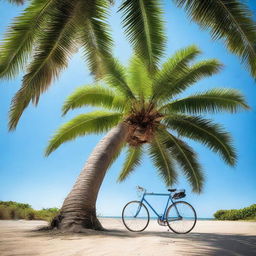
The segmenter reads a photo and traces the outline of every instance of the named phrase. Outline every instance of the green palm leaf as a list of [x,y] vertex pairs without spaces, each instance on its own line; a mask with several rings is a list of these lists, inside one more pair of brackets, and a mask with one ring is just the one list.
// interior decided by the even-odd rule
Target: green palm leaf
[[66,67],[70,56],[73,53],[75,41],[73,40],[76,26],[76,19],[73,19],[73,15],[76,10],[75,0],[70,4],[64,3],[58,7],[61,10],[53,10],[54,17],[52,19],[48,27],[47,34],[41,37],[40,40],[39,47],[29,67],[28,72],[24,77],[22,87],[14,97],[12,103],[10,111],[9,129],[12,130],[16,128],[18,121],[24,110],[28,105],[31,100],[37,105],[41,93],[47,90],[53,79],[57,77],[62,69]]
[[126,103],[127,103],[125,99],[119,96],[118,96],[111,90],[102,86],[96,85],[92,85],[94,86],[84,86],[75,90],[67,99],[64,104],[62,108],[63,115],[67,113],[69,110],[82,107],[82,106],[86,106],[103,107],[107,109],[123,110],[125,107]]
[[184,142],[166,131],[165,133],[164,131],[165,143],[166,147],[170,150],[171,156],[178,162],[187,178],[192,187],[194,192],[200,193],[202,190],[204,179],[200,164],[198,163],[196,154],[191,147],[190,147]]
[[94,86],[84,86],[75,90],[67,99],[64,104],[62,108],[62,112],[64,116],[69,110],[82,107],[84,106],[101,107],[108,109],[113,109],[122,111],[124,109],[127,102],[124,98],[118,96],[111,90],[102,86],[96,85],[92,85]]
[[103,112],[95,111],[97,112],[92,112],[85,114],[78,115],[78,116],[61,126],[50,140],[45,152],[46,157],[55,150],[62,144],[66,142],[74,139],[81,136],[94,133],[101,133],[107,131],[111,128],[118,124],[122,116],[123,115],[119,113]]
[[141,57],[149,69],[149,70],[153,71],[157,69],[157,65],[163,53],[165,41],[165,38],[163,29],[162,12],[160,7],[159,0],[126,0],[121,4],[120,10],[123,14],[123,19],[122,23],[125,30],[126,35],[133,46],[135,51],[137,55]]
[[137,56],[133,56],[133,58],[131,59],[128,71],[128,79],[127,77],[129,87],[130,87],[134,95],[138,96],[142,100],[149,97],[151,94],[152,83],[152,79],[151,79],[147,69],[141,60]]
[[127,151],[126,156],[125,162],[119,176],[118,181],[124,181],[139,164],[140,166],[141,158],[143,153],[142,148],[141,146],[137,147],[132,147],[130,146]]
[[12,78],[21,70],[23,70],[26,63],[30,55],[35,41],[38,37],[39,33],[43,26],[45,21],[49,18],[50,12],[53,8],[56,8],[56,0],[34,0],[25,10],[22,14],[15,19],[12,25],[7,32],[3,41],[0,47],[0,77],[8,78]]
[[165,64],[164,62],[162,69],[157,72],[154,78],[152,88],[153,86],[153,98],[157,98],[161,97],[161,93],[164,94],[164,90],[163,88],[168,84],[170,84],[177,80],[178,77],[182,74],[187,71],[188,66],[189,62],[193,60],[200,52],[200,51],[194,44],[190,46],[177,51],[174,55],[169,58]]
[[125,97],[129,99],[136,99],[127,83],[127,75],[125,69],[116,59],[112,58],[105,58],[104,61],[104,65],[106,69],[106,75],[104,79],[110,87],[114,88],[118,91]]
[[236,154],[234,149],[232,145],[230,134],[225,131],[220,125],[212,123],[210,120],[204,119],[200,117],[195,116],[177,115],[176,114],[172,116],[171,115],[167,117],[164,121],[167,125],[168,128],[172,129],[177,131],[179,135],[187,137],[194,140],[202,143],[206,146],[213,151],[217,153],[222,157],[224,161],[230,165],[235,165],[236,159]]
[[103,60],[107,57],[108,59],[111,55],[112,41],[109,30],[110,30],[106,20],[108,13],[109,2],[105,0],[97,0],[93,1],[82,1],[82,9],[80,13],[81,17],[80,18],[81,22],[80,31],[81,42],[83,46],[84,50],[84,56],[85,56],[92,74],[96,77],[96,79],[102,78],[106,71],[105,69]]
[[256,38],[256,25],[253,19],[253,14],[242,1],[234,0],[206,0],[208,1],[200,0],[174,0],[179,7],[184,7],[190,17],[200,25],[203,29],[210,29],[213,39],[224,39],[227,47],[230,51],[238,55],[250,70],[253,77],[256,77],[256,44],[255,46]]
[[126,143],[124,143],[120,145],[119,148],[116,149],[116,153],[115,154],[111,160],[109,167],[113,164],[120,155],[124,148]]
[[160,110],[168,113],[175,112],[198,114],[209,112],[212,113],[216,113],[221,111],[225,111],[233,113],[237,112],[241,108],[245,109],[249,109],[249,106],[247,105],[243,96],[239,91],[232,89],[217,88],[219,89],[212,89],[207,91],[203,93],[198,93],[175,101],[167,104],[161,107]]
[[160,176],[165,182],[167,186],[170,186],[176,182],[176,179],[177,175],[174,166],[174,164],[171,159],[170,154],[167,149],[165,144],[160,136],[155,136],[154,140],[150,143],[149,148],[149,153],[151,160],[152,158],[153,163],[157,169]]
[[161,84],[161,88],[159,87],[157,95],[155,98],[162,101],[167,100],[182,92],[190,86],[202,79],[202,78],[210,76],[219,72],[222,66],[217,60],[213,59],[212,60],[200,61],[188,68],[183,70],[183,72],[179,73],[176,79],[172,80],[172,81],[165,84]]

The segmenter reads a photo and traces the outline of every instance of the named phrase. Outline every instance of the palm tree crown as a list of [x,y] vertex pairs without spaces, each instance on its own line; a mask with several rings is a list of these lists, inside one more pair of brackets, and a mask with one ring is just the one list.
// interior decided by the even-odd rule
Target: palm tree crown
[[46,151],[47,156],[65,142],[87,134],[106,132],[111,128],[122,122],[128,126],[129,134],[125,143],[127,150],[126,159],[119,177],[119,181],[123,180],[139,165],[143,152],[147,151],[159,173],[167,185],[173,184],[177,179],[176,162],[180,166],[195,192],[201,192],[203,183],[203,173],[196,154],[190,146],[180,138],[186,137],[202,143],[223,158],[226,163],[233,166],[236,160],[236,154],[229,134],[219,125],[199,115],[206,113],[215,113],[221,111],[225,111],[233,113],[242,108],[248,109],[243,97],[238,91],[231,89],[212,89],[186,97],[180,98],[176,96],[204,77],[210,76],[220,71],[222,65],[214,59],[190,63],[200,52],[195,46],[190,46],[177,52],[159,69],[152,74],[140,58],[135,56],[131,59],[129,67],[126,69],[116,61],[113,63],[115,72],[111,72],[101,81],[97,84],[82,87],[76,90],[66,101],[63,106],[63,115],[72,109],[87,106],[99,107],[107,110],[101,111],[95,111],[79,115],[60,127],[50,141]]
[[[0,78],[12,78],[21,71],[25,71],[21,87],[14,97],[11,105],[9,127],[10,131],[15,129],[22,114],[30,102],[37,104],[41,94],[49,88],[53,80],[57,78],[63,69],[67,67],[70,58],[78,48],[82,49],[91,72],[96,78],[101,78],[105,72],[110,72],[114,70],[105,70],[102,60],[111,56],[112,41],[107,21],[110,4],[115,1],[109,0],[31,0],[28,6],[21,15],[17,17],[9,28],[0,47]],[[191,19],[199,24],[202,28],[210,30],[213,39],[222,39],[229,50],[239,56],[249,69],[253,77],[256,77],[256,25],[252,18],[252,13],[244,3],[238,0],[173,0],[178,7],[183,7]],[[122,0],[119,10],[122,14],[122,23],[127,37],[133,47],[134,51],[147,66],[151,73],[155,71],[164,51],[165,39],[163,24],[163,11],[161,7],[161,0]],[[8,0],[10,2],[19,4],[25,2],[21,0]]]

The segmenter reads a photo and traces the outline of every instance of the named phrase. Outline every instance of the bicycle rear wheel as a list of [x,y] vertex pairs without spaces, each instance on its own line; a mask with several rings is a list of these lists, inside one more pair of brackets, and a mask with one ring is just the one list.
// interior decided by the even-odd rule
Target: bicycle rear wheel
[[188,203],[184,201],[178,201],[171,205],[168,209],[166,215],[166,219],[168,226],[174,233],[181,234],[185,234],[190,232],[194,227],[196,223],[197,217],[196,213],[193,207]]
[[144,204],[139,201],[132,201],[128,203],[127,203],[123,209],[122,214],[122,219],[123,223],[128,230],[134,232],[140,232],[144,230],[145,230],[149,223],[150,218],[148,210]]

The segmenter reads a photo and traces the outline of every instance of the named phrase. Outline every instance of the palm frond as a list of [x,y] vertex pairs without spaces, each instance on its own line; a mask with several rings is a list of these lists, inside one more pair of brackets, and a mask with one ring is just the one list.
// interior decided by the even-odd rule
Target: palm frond
[[156,135],[153,141],[150,143],[149,147],[149,151],[150,159],[151,157],[153,163],[157,169],[160,176],[165,182],[166,186],[170,186],[176,182],[177,174],[175,170],[174,164],[172,161],[170,154],[167,149],[165,144],[164,144],[162,138]]
[[111,160],[108,168],[115,162],[122,152],[124,148],[126,143],[124,143],[120,145],[119,148],[116,149],[116,153],[114,155]]
[[109,109],[113,109],[122,111],[127,103],[127,101],[123,98],[114,93],[113,91],[108,88],[98,85],[95,85],[91,86],[84,86],[76,89],[67,99],[64,104],[62,108],[62,112],[64,116],[69,110],[86,106],[101,107]]
[[67,4],[65,1],[52,11],[52,18],[49,22],[46,34],[40,37],[39,45],[34,57],[28,69],[28,73],[24,76],[21,89],[17,92],[13,99],[10,111],[9,128],[11,130],[15,129],[20,118],[24,110],[32,100],[34,104],[38,103],[40,95],[47,90],[53,79],[54,79],[59,75],[60,71],[66,67],[70,56],[73,52],[75,43],[74,38],[76,31],[76,16],[73,16],[77,6],[75,5],[76,1],[68,2],[71,4]]
[[25,1],[23,0],[8,0],[10,3],[20,5],[24,4]]
[[49,17],[49,13],[52,9],[56,8],[57,0],[33,0],[29,6],[25,10],[21,15],[16,18],[7,32],[0,47],[0,77],[5,78],[12,78],[17,75],[19,71],[24,70],[27,61],[30,56],[35,42],[38,37],[44,23]]
[[159,87],[159,92],[157,95],[157,99],[162,101],[167,100],[182,92],[190,86],[202,79],[202,78],[210,76],[219,72],[222,66],[219,62],[218,60],[213,59],[211,60],[207,60],[198,62],[190,67],[189,67],[178,75],[175,80],[169,83],[163,84],[162,85],[160,89]]
[[63,125],[58,129],[49,142],[45,152],[46,157],[47,156],[58,148],[62,144],[68,141],[73,140],[78,137],[81,136],[94,133],[101,133],[107,131],[111,128],[118,124],[122,116],[123,115],[119,113],[103,112],[97,111],[79,115],[73,119]]
[[206,146],[211,150],[219,154],[223,159],[226,163],[232,166],[236,164],[236,153],[234,148],[232,144],[232,140],[229,133],[224,130],[220,125],[214,123],[210,120],[204,119],[200,117],[196,116],[192,116],[180,115],[174,114],[176,115],[171,115],[167,117],[164,121],[168,128],[172,129],[178,132],[179,135],[184,136],[199,142]]
[[140,166],[141,158],[143,153],[142,148],[141,146],[136,147],[132,147],[130,145],[126,153],[126,158],[122,169],[119,176],[118,181],[120,182],[125,180],[134,170],[139,164]]
[[187,69],[189,62],[193,60],[199,53],[200,55],[200,51],[195,45],[191,45],[191,46],[179,50],[166,61],[163,65],[162,69],[157,72],[154,79],[152,87],[153,87],[153,98],[157,98],[161,97],[161,93],[164,94],[163,89],[167,84],[170,84],[177,80],[180,75],[187,71]]
[[163,29],[162,12],[160,6],[159,0],[125,0],[122,4],[119,10],[122,12],[122,23],[129,41],[133,46],[135,53],[142,59],[149,69],[152,72],[157,69],[157,65],[163,53],[165,42],[165,38]]
[[170,133],[166,131],[165,133],[164,131],[165,143],[166,147],[168,148],[170,152],[172,157],[176,160],[181,167],[184,173],[192,187],[194,192],[200,193],[202,190],[204,179],[201,166],[197,160],[197,156],[193,149],[189,146],[183,141],[179,139]]
[[246,4],[238,0],[206,0],[208,1],[200,0],[174,0],[179,7],[184,7],[191,19],[198,23],[203,29],[209,29],[213,39],[223,39],[228,49],[240,57],[242,61],[246,63],[246,65],[250,70],[251,74],[255,79],[256,75],[256,44],[255,46],[256,38],[256,24],[253,19],[253,14],[246,5]]
[[168,113],[176,112],[185,113],[199,114],[208,112],[215,113],[225,111],[229,112],[234,113],[241,109],[249,109],[249,107],[246,103],[243,95],[238,91],[233,89],[221,88],[216,89],[212,89],[207,91],[203,93],[198,93],[175,101],[167,104],[161,107],[160,110],[161,111]]
[[128,84],[132,91],[134,95],[138,96],[142,100],[149,97],[151,95],[152,81],[149,75],[148,70],[145,66],[141,59],[134,55],[130,62],[128,70],[128,75],[127,80]]
[[129,99],[136,99],[127,83],[127,77],[125,69],[116,59],[112,58],[105,58],[104,61],[106,70],[106,74],[104,78],[104,79],[110,87],[114,88],[118,91],[125,97]]
[[104,0],[97,0],[93,1],[82,1],[83,6],[80,13],[81,17],[81,24],[79,29],[80,33],[81,42],[84,48],[84,55],[89,65],[89,68],[97,80],[103,77],[106,71],[104,65],[104,58],[108,58],[112,55],[111,50],[113,43],[110,35],[110,31],[109,26],[106,21],[108,14],[109,1]]

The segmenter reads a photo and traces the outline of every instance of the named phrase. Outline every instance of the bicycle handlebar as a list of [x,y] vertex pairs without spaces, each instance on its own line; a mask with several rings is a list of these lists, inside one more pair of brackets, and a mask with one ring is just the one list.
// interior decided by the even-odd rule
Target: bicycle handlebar
[[137,190],[146,191],[146,189],[142,187],[138,186],[137,187],[136,186]]

